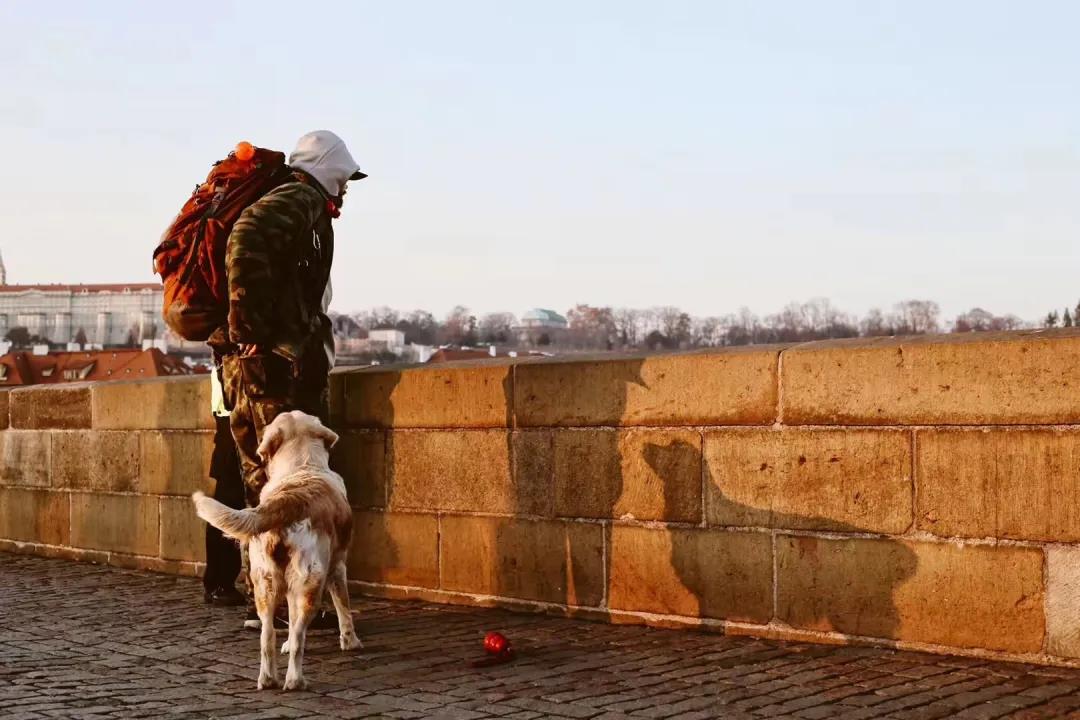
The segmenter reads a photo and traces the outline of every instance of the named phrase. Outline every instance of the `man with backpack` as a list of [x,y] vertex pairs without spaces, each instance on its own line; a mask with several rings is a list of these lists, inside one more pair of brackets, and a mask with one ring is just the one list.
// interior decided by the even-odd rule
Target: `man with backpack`
[[[334,242],[331,220],[339,216],[348,182],[366,177],[340,138],[330,131],[316,131],[301,137],[286,165],[282,154],[241,143],[226,159],[216,163],[206,181],[197,187],[154,252],[154,264],[165,285],[163,316],[171,329],[186,340],[206,340],[219,367],[224,402],[242,471],[243,495],[249,505],[256,505],[266,477],[257,451],[264,429],[281,413],[299,409],[328,422],[328,375],[334,361],[333,332],[327,313]],[[231,570],[232,561],[216,553],[223,562],[223,576]],[[238,495],[221,487],[225,495]]]
[[328,374],[335,358],[332,325],[326,313],[330,297],[329,279],[334,245],[332,222],[340,213],[348,181],[366,178],[340,138],[326,130],[302,136],[289,160],[292,177],[254,202],[239,216],[229,237],[226,258],[229,299],[227,322],[210,336],[209,343],[222,358],[222,377],[226,404],[231,412],[231,426],[241,460],[248,501],[254,505],[265,482],[263,466],[256,452],[264,429],[280,413],[298,409],[328,421]]

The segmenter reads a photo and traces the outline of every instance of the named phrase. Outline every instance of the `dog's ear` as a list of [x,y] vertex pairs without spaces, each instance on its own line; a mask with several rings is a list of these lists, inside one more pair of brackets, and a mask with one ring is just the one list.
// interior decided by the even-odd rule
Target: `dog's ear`
[[257,454],[265,466],[273,455],[279,449],[285,437],[279,422],[273,422],[264,432],[263,438],[257,450]]
[[328,451],[332,449],[339,440],[339,436],[334,431],[319,423],[316,437],[322,439]]

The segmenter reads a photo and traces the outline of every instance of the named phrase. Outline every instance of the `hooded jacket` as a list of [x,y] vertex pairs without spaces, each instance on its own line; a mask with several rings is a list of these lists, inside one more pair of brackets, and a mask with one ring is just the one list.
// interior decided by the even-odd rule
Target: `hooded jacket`
[[346,184],[351,179],[359,179],[364,176],[356,162],[351,155],[341,138],[329,131],[315,131],[301,137],[289,158],[289,165],[293,168],[305,172],[314,178],[330,197],[340,197]]

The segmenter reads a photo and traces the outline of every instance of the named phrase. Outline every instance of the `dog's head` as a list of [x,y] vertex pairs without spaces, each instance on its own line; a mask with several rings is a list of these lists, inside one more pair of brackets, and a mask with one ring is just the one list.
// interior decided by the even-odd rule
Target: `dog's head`
[[301,450],[307,448],[309,456],[312,450],[318,449],[317,456],[328,457],[328,451],[339,441],[339,436],[321,423],[318,418],[299,411],[291,411],[277,416],[264,432],[262,441],[257,450],[258,455],[265,465],[269,465],[272,459],[286,446],[294,446]]

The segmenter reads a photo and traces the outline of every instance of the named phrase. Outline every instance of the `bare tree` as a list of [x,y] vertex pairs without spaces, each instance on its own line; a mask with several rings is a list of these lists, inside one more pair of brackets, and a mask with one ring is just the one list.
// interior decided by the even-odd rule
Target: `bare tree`
[[581,304],[576,306],[567,313],[567,317],[571,340],[578,347],[589,349],[610,349],[614,346],[618,332],[612,309],[608,307],[597,307]]
[[474,345],[477,341],[477,320],[468,308],[458,305],[448,315],[441,330],[442,341],[447,343],[465,345]]
[[399,320],[396,327],[404,333],[406,342],[422,345],[433,345],[437,343],[440,328],[438,322],[430,312],[423,310],[414,310]]
[[660,331],[663,335],[669,338],[675,338],[679,333],[680,327],[683,322],[684,313],[678,308],[671,306],[658,307],[653,309],[658,326],[656,329]]
[[1016,330],[1023,327],[1023,322],[1017,317],[1013,315],[997,316],[981,308],[975,308],[958,316],[954,322],[952,332],[974,332]]
[[624,347],[636,347],[638,342],[640,327],[642,320],[642,316],[641,312],[635,309],[621,308],[613,311],[613,317],[620,344]]
[[513,314],[505,312],[496,312],[484,315],[479,323],[479,330],[481,341],[489,343],[509,343],[513,337],[513,328],[517,322]]
[[723,327],[721,318],[715,317],[695,318],[692,328],[692,345],[699,347],[713,347],[723,344]]
[[384,306],[380,306],[364,312],[358,313],[354,316],[354,320],[362,327],[367,330],[380,329],[392,329],[396,327],[400,319],[400,315],[397,310]]
[[892,323],[883,313],[879,308],[872,308],[860,322],[859,327],[862,335],[867,337],[884,336],[890,336],[895,334],[895,329]]
[[940,315],[940,307],[936,302],[925,300],[907,300],[894,305],[895,322],[897,334],[910,335],[935,333],[940,331],[939,319]]

